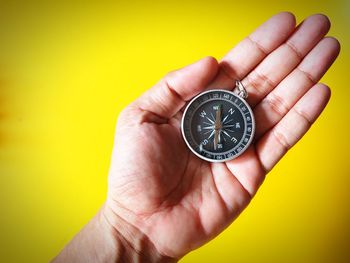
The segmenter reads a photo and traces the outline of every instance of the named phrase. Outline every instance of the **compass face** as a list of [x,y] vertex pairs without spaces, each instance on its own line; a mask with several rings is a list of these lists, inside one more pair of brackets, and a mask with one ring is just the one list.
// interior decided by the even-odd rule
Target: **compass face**
[[196,155],[205,160],[212,162],[224,162],[235,158],[244,152],[252,141],[254,134],[255,126],[253,114],[251,109],[245,100],[241,98],[232,92],[224,90],[210,90],[200,94],[189,103],[184,113],[182,120],[182,134],[187,145]]

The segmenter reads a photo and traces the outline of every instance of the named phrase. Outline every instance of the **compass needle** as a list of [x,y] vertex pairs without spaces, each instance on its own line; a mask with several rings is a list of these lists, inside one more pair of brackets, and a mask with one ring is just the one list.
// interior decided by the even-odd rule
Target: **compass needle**
[[215,123],[215,127],[214,146],[214,150],[216,150],[218,146],[219,138],[219,134],[222,127],[221,116],[221,105],[218,105],[216,111]]

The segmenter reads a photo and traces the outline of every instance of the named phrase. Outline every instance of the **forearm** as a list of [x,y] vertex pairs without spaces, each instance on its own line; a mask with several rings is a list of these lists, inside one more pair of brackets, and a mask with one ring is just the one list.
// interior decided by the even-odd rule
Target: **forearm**
[[91,262],[97,263],[102,262],[173,262],[176,260],[160,255],[146,236],[137,229],[126,222],[116,215],[111,215],[112,212],[105,207],[103,207],[93,219],[80,231],[52,262],[54,263],[65,262],[82,262],[86,263]]

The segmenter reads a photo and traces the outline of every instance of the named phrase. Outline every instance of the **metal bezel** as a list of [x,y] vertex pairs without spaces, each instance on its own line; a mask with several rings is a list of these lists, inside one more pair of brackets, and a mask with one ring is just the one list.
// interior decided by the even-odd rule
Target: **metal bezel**
[[[194,97],[188,104],[186,107],[182,116],[181,124],[181,128],[182,136],[187,146],[194,154],[200,158],[209,162],[217,163],[226,162],[232,160],[236,158],[245,152],[252,142],[255,135],[255,118],[252,110],[249,104],[242,98],[236,94],[232,91],[230,91],[222,89],[212,89],[203,92]],[[240,152],[233,156],[228,158],[222,159],[211,159],[199,154],[196,150],[192,148],[185,135],[184,126],[184,122],[186,114],[190,106],[195,100],[201,96],[202,96],[207,93],[217,92],[217,91],[221,92],[225,92],[230,94],[237,98],[244,103],[248,110],[251,116],[252,120],[252,128],[251,137],[250,137],[248,142],[247,143]]]

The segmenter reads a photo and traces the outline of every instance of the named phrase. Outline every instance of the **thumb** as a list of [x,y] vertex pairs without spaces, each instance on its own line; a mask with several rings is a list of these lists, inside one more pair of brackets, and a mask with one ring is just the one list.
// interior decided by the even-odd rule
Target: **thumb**
[[136,105],[143,110],[151,112],[163,118],[171,118],[185,105],[186,101],[190,99],[205,89],[208,84],[214,79],[218,71],[219,66],[217,60],[212,57],[205,57],[205,58],[178,70],[170,72],[157,83],[157,84],[147,91],[135,101]]

